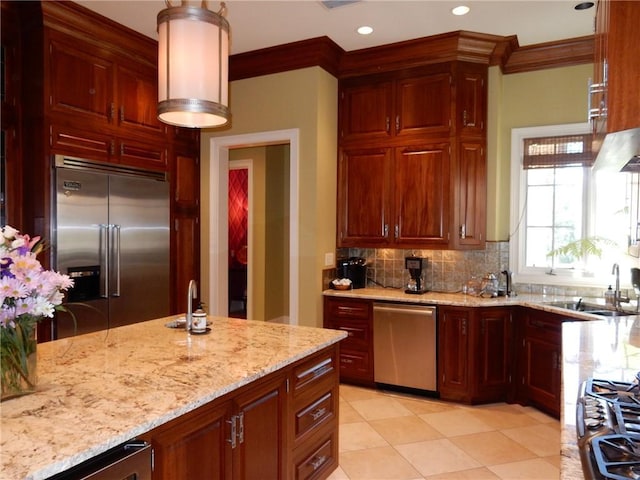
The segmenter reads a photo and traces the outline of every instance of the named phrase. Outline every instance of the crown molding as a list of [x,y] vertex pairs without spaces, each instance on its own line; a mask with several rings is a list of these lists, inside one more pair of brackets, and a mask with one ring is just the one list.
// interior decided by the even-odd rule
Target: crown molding
[[465,61],[500,67],[504,74],[518,73],[594,62],[594,36],[588,36],[520,47],[516,36],[500,36],[464,31],[457,31],[433,36],[364,49],[346,52],[329,38],[325,36],[248,52],[231,56],[229,62],[229,81],[237,80],[314,66],[319,66],[338,78],[343,78],[408,68],[448,61]]

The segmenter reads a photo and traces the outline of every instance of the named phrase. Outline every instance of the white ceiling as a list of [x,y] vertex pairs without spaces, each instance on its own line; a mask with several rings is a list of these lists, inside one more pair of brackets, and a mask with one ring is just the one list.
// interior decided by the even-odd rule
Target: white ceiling
[[[318,0],[226,0],[227,18],[231,27],[231,53],[235,54],[326,35],[345,50],[349,51],[453,31],[462,30],[506,36],[517,35],[520,46],[589,35],[593,33],[595,7],[580,12],[573,8],[580,0],[393,0],[365,0],[329,9]],[[79,0],[78,3],[152,38],[157,39],[156,20],[158,12],[166,7],[163,0]],[[458,4],[467,4],[472,10],[466,15],[458,18],[449,11]],[[368,36],[358,35],[354,30],[365,23],[374,28],[374,33]],[[209,9],[216,11],[221,7],[218,1],[208,1]],[[172,5],[179,5],[181,0],[172,0]],[[187,3],[200,6],[200,0]]]

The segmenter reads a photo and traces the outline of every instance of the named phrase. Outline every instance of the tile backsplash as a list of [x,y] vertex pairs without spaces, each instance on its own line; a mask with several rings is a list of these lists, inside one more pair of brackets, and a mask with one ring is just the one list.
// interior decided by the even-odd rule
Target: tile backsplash
[[[503,242],[487,242],[484,250],[459,251],[449,250],[346,248],[337,250],[337,258],[362,257],[367,260],[368,269],[367,274],[369,287],[405,288],[408,280],[408,273],[404,266],[405,257],[411,255],[420,256],[428,260],[425,272],[425,285],[428,290],[436,292],[460,292],[464,284],[474,275],[480,280],[487,272],[496,274],[502,287],[506,277],[499,272],[509,269],[509,242]],[[565,287],[552,285],[530,284],[519,284],[516,279],[513,289],[517,292],[524,293],[594,297],[601,297],[603,293],[602,288],[584,287]],[[324,271],[324,283],[327,287],[336,270]],[[630,291],[630,295],[635,298],[634,292]]]

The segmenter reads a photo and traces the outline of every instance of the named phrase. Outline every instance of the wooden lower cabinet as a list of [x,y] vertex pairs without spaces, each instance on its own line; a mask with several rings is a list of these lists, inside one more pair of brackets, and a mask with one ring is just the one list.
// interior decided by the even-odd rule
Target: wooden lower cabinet
[[374,387],[373,329],[373,301],[350,298],[340,298],[326,296],[324,298],[323,327],[340,330],[348,332],[348,337],[341,342],[339,363],[340,367],[340,381],[350,383]]
[[530,309],[520,309],[519,320],[520,334],[518,338],[519,350],[518,381],[516,387],[516,400],[525,404],[531,404],[557,417],[560,417],[561,387],[561,365],[562,361],[561,342],[562,322],[568,320],[560,316],[552,313]]
[[153,430],[141,437],[151,443],[154,450],[154,480],[187,479],[191,480],[244,479],[253,480],[274,479],[324,479],[338,466],[338,346],[334,345],[310,357],[241,388]]
[[505,307],[492,308],[438,307],[438,359],[439,383],[438,388],[441,398],[469,403],[482,403],[505,400],[509,389],[511,378],[511,310]]

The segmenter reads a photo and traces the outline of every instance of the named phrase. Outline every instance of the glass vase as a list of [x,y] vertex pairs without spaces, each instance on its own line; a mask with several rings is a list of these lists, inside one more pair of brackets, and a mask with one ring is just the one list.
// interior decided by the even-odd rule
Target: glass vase
[[6,326],[0,327],[1,393],[0,401],[6,400],[35,392],[37,384],[37,356],[36,323],[32,321],[16,321],[15,326]]

